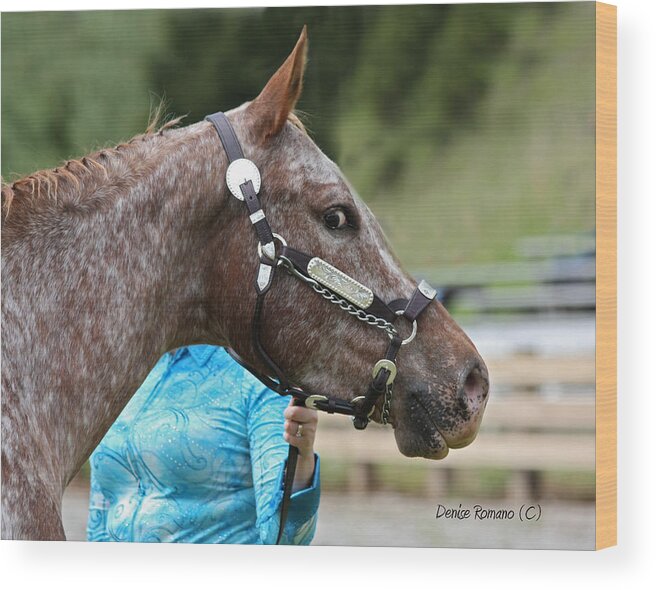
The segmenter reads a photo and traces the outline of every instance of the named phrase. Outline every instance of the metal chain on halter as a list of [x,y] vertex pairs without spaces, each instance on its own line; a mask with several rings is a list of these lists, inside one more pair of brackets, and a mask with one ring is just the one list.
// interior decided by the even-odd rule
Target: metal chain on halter
[[291,274],[310,285],[313,290],[331,303],[338,305],[341,309],[360,320],[370,325],[384,330],[392,337],[398,334],[398,332],[393,324],[382,318],[369,314],[353,305],[344,299],[339,297],[313,279],[305,276],[296,269],[291,261],[284,256],[280,256],[280,261],[287,271]]
[[383,404],[381,412],[381,422],[383,425],[387,425],[389,421],[390,414],[391,408],[391,403],[393,392],[393,383],[386,386]]

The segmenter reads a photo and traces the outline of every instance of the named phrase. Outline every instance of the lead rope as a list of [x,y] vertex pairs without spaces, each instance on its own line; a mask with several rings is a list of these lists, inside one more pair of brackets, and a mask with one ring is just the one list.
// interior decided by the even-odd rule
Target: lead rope
[[[279,545],[282,539],[287,518],[290,504],[298,456],[299,452],[297,447],[289,444],[288,454],[287,459],[284,476],[283,495],[281,503],[279,531],[275,545]],[[304,401],[295,397],[292,405],[299,406],[305,406]]]
[[[298,458],[298,448],[289,444],[286,464],[283,479],[283,494],[280,509],[280,520],[278,533],[276,541],[276,545],[280,544],[283,536],[288,514]],[[285,388],[289,387],[283,373],[266,352],[259,339],[259,324],[261,321],[264,304],[264,298],[268,290],[258,294],[256,302],[256,310],[253,317],[252,326],[252,338],[253,346],[275,372],[279,383]],[[305,406],[304,400],[294,397],[293,405],[298,406]]]

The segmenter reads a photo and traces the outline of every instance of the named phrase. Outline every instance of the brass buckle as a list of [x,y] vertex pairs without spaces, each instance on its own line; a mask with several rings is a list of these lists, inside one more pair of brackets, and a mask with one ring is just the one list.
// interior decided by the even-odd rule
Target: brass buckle
[[304,402],[306,407],[312,409],[316,410],[318,409],[316,405],[319,402],[327,402],[328,398],[323,395],[309,395]]
[[[362,395],[356,397],[352,399],[350,403],[353,404],[357,402],[364,401],[366,396]],[[369,418],[371,417],[375,409],[375,405],[374,405],[369,412],[367,416]]]
[[384,369],[388,370],[390,374],[387,379],[386,385],[389,386],[393,383],[397,374],[397,368],[394,362],[388,359],[380,359],[374,366],[372,372],[372,377],[375,379],[380,371]]

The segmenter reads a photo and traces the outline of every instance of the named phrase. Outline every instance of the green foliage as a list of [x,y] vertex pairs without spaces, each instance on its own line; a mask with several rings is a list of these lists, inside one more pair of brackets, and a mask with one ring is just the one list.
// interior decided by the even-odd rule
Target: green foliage
[[14,173],[24,174],[40,168],[53,166],[65,158],[81,155],[93,148],[114,143],[145,129],[149,108],[150,66],[157,55],[165,50],[165,39],[161,31],[164,21],[164,12],[61,12],[2,15],[2,174],[9,177]]
[[[513,259],[516,242],[521,236],[593,230],[594,224],[594,6],[579,3],[542,6],[537,4],[468,6],[458,5],[433,15],[438,27],[430,42],[414,48],[410,38],[404,48],[394,47],[397,54],[406,52],[406,67],[403,99],[378,112],[365,102],[365,95],[377,96],[365,71],[372,61],[364,53],[360,60],[362,71],[354,76],[353,106],[340,116],[338,162],[378,215],[402,259],[418,270],[458,263]],[[391,62],[390,69],[381,68],[378,77],[388,81],[398,78],[399,63]],[[424,53],[419,61],[411,55]]]
[[145,130],[151,105],[166,96],[169,113],[188,114],[188,123],[253,98],[290,51],[303,24],[309,25],[310,53],[304,94],[299,106],[316,141],[340,166],[381,220],[402,260],[419,272],[443,265],[513,259],[516,240],[524,236],[594,229],[594,3],[541,4],[374,6],[198,10],[108,11],[3,14],[2,25],[2,173],[6,180],[119,141]]

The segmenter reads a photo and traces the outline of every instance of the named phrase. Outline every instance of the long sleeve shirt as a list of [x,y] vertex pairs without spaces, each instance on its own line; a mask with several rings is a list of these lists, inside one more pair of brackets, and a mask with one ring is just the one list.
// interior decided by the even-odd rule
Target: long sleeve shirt
[[[87,536],[90,541],[109,541],[274,544],[278,533],[283,488],[282,481],[288,447],[283,438],[283,411],[289,401],[269,390],[231,359],[224,349],[208,346],[191,346],[163,356],[91,456],[91,492]],[[288,516],[281,542],[285,544],[309,544],[314,535],[320,494],[319,477],[319,458],[315,454],[315,469],[310,486],[292,494]]]

